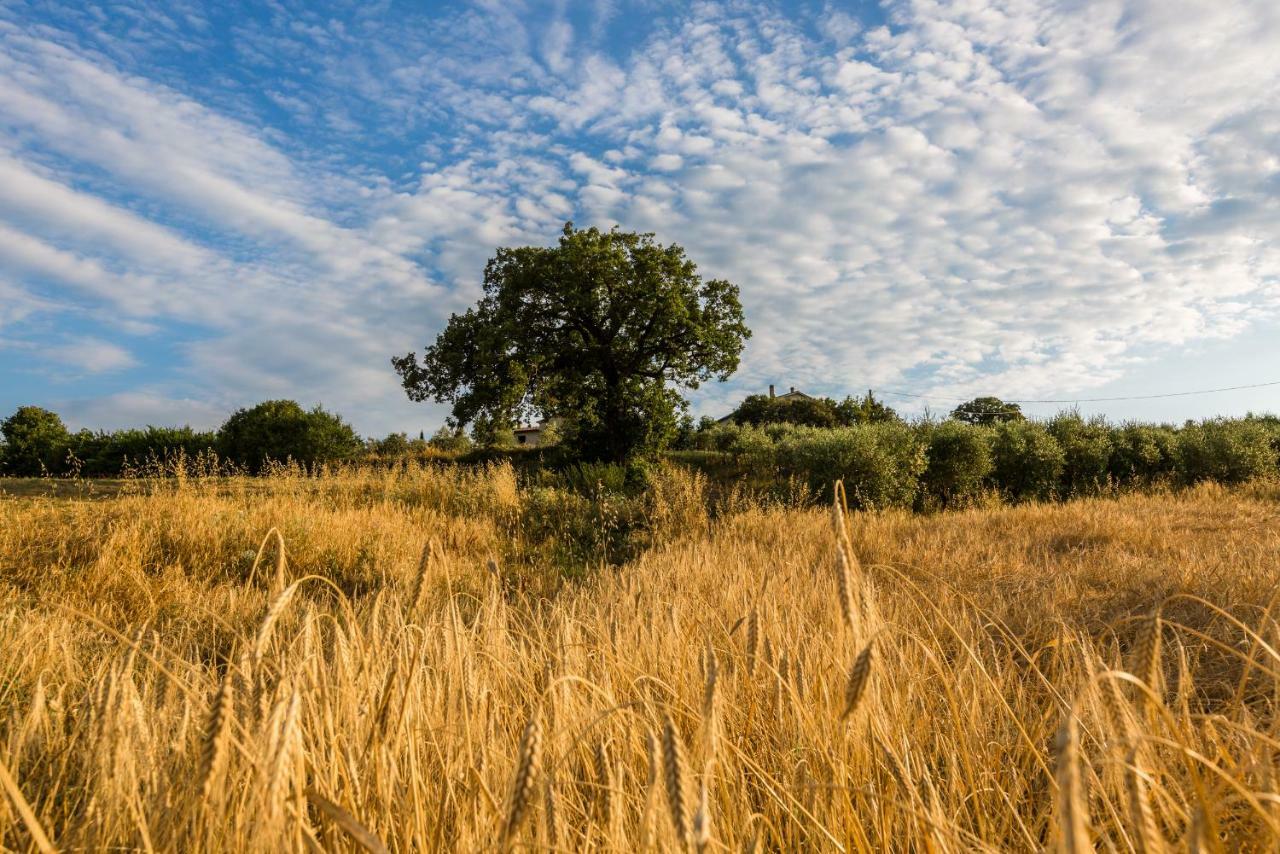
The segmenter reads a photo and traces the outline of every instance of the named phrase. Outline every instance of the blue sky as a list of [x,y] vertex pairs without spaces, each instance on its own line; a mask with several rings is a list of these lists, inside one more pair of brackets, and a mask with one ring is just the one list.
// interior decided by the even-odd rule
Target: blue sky
[[[738,282],[754,334],[735,379],[692,395],[695,412],[719,414],[770,383],[838,396],[870,387],[915,392],[902,408],[948,410],[952,400],[986,392],[1012,398],[1079,398],[1147,394],[1280,380],[1280,5],[1268,0],[863,2],[613,2],[69,3],[0,0],[0,411],[30,402],[56,409],[75,427],[178,423],[215,427],[232,408],[283,396],[340,410],[365,434],[434,428],[445,411],[405,400],[388,358],[430,343],[449,315],[477,299],[483,265],[495,246],[551,242],[563,221],[650,231],[684,245],[705,274]],[[1080,405],[1083,411],[1164,420],[1280,408],[1280,387],[1165,400]]]

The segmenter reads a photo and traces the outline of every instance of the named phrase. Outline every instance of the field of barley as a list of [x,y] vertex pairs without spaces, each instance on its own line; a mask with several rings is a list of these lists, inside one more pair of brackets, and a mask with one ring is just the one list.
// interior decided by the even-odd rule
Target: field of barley
[[441,466],[260,479],[170,479],[26,494],[0,495],[0,846],[6,850],[487,851],[1039,851],[1275,850],[1280,843],[1280,634],[1275,605],[1280,538],[1280,487],[1260,483],[918,515],[905,512],[847,513],[835,505],[798,507],[741,494],[713,494],[696,474],[661,468],[645,495],[623,501],[519,480],[508,465],[477,469]]

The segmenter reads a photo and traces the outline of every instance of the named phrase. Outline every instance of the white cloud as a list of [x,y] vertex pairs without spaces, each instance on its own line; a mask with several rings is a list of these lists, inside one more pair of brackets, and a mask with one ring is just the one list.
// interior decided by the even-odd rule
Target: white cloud
[[138,361],[125,349],[108,341],[93,339],[81,339],[43,348],[40,355],[65,365],[76,371],[91,374],[97,374],[117,371],[136,366]]
[[[1102,0],[1080,8],[1045,2],[963,3],[904,0],[887,4],[892,27],[867,28],[832,6],[799,23],[770,7],[739,0],[665,12],[632,55],[607,55],[602,34],[625,16],[611,3],[576,30],[564,15],[484,4],[423,25],[364,29],[312,18],[286,34],[248,21],[235,31],[242,57],[265,66],[275,52],[308,67],[318,90],[291,81],[266,96],[307,126],[325,111],[344,134],[372,134],[385,126],[421,142],[423,165],[414,173],[345,168],[342,158],[155,80],[148,80],[65,39],[0,22],[0,296],[6,335],[33,316],[104,303],[136,335],[175,321],[203,329],[185,345],[182,372],[148,393],[155,406],[189,397],[235,406],[266,395],[323,400],[375,432],[415,423],[387,363],[388,356],[429,342],[447,315],[475,300],[482,264],[496,245],[551,241],[564,220],[648,230],[685,245],[704,273],[739,282],[754,331],[736,388],[786,383],[835,394],[894,383],[949,397],[987,390],[1018,397],[1085,390],[1125,374],[1139,354],[1237,333],[1275,311],[1280,273],[1280,6],[1261,0]],[[735,391],[709,388],[698,397],[703,411],[724,405]],[[108,53],[128,58],[118,39]]]

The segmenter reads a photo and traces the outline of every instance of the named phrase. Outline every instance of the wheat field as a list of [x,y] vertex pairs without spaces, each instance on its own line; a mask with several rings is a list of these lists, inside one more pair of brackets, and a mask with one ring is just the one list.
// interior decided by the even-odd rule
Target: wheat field
[[[116,493],[0,498],[0,837],[5,850],[1018,851],[1274,850],[1279,843],[1280,635],[1274,604],[1280,537],[1280,490],[1265,483],[935,514],[843,513],[839,504],[799,509],[740,495],[710,499],[706,482],[676,469],[660,470],[643,505],[648,539],[625,562],[566,577],[551,561],[557,528],[545,507],[580,513],[581,505],[519,482],[509,466],[472,470],[430,467],[307,478],[142,481]],[[533,503],[543,508],[538,544],[526,532]]]

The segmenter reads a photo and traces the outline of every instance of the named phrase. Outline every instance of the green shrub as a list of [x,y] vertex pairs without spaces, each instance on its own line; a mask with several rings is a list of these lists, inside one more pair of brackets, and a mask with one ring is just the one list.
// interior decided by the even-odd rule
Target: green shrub
[[1109,475],[1117,482],[1147,484],[1170,478],[1176,473],[1178,434],[1172,427],[1134,423],[1128,423],[1112,431],[1112,451],[1108,466]]
[[922,487],[928,500],[943,507],[962,506],[971,502],[982,494],[993,467],[991,430],[959,421],[949,420],[935,425],[926,425],[921,428],[927,443],[927,466],[921,478]]
[[348,460],[357,457],[363,451],[363,445],[354,431],[342,418],[319,407],[306,411],[294,401],[276,400],[261,403],[249,409],[240,409],[230,416],[218,432],[218,447],[221,454],[256,473],[270,461],[281,462],[289,460],[305,465]]
[[1065,497],[1097,492],[1107,480],[1113,445],[1112,431],[1102,419],[1093,419],[1087,422],[1075,413],[1063,413],[1051,420],[1047,426],[1049,432],[1061,447],[1063,455],[1063,466],[1059,493]]
[[1064,466],[1064,454],[1059,444],[1043,425],[1029,421],[1007,421],[994,427],[993,450],[993,475],[996,487],[1013,499],[1048,499],[1054,495]]
[[17,409],[14,414],[0,423],[0,433],[4,438],[2,466],[3,473],[13,476],[35,476],[58,473],[65,468],[71,437],[60,417],[54,412],[35,406],[24,406]]
[[127,465],[136,466],[151,461],[170,459],[179,454],[190,460],[209,454],[216,447],[216,434],[208,431],[196,431],[189,427],[161,427],[149,426],[142,429],[126,429],[107,433],[82,430],[72,438],[72,452],[79,464],[79,473],[86,476],[119,476]]
[[729,452],[733,446],[743,428],[733,423],[713,423],[705,426],[694,434],[693,441],[694,450]]
[[1184,482],[1189,483],[1211,480],[1226,484],[1238,483],[1253,478],[1275,473],[1277,455],[1272,443],[1271,431],[1261,421],[1248,419],[1238,420],[1215,419],[1196,423],[1189,423],[1178,433],[1177,454],[1179,474]]
[[761,451],[761,463],[773,462],[782,477],[793,476],[806,483],[817,494],[830,497],[834,480],[843,480],[851,505],[863,508],[911,507],[919,487],[919,477],[926,467],[925,449],[917,433],[908,425],[890,422],[835,429],[796,429],[778,441],[767,456]]

